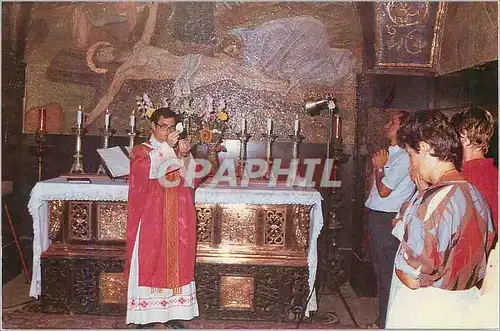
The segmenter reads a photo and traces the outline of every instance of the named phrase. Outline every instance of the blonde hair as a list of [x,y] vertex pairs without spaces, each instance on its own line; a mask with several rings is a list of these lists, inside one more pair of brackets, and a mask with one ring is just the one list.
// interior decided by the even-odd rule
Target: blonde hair
[[453,116],[452,122],[458,135],[466,136],[470,141],[472,145],[478,148],[486,153],[488,151],[491,138],[494,132],[494,121],[493,117],[489,111],[479,106],[473,106]]

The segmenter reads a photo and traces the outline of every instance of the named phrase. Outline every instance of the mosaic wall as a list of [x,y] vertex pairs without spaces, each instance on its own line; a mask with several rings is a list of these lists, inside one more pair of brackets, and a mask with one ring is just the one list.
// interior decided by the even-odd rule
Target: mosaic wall
[[[293,121],[298,112],[303,133],[309,142],[326,142],[326,116],[309,117],[302,109],[303,99],[322,98],[329,92],[335,96],[342,113],[345,144],[353,145],[355,125],[355,74],[360,71],[362,37],[356,12],[352,3],[258,3],[246,2],[228,3],[188,2],[149,4],[128,3],[38,3],[34,5],[25,56],[27,68],[24,126],[25,132],[33,132],[37,126],[38,107],[47,108],[47,130],[51,133],[68,134],[75,123],[78,106],[82,105],[89,134],[99,134],[99,128],[104,126],[104,112],[109,107],[113,127],[117,130],[117,135],[126,135],[129,123],[129,116],[136,108],[136,97],[146,92],[157,106],[166,97],[176,107],[189,98],[197,105],[208,95],[226,101],[230,116],[228,138],[235,138],[242,117],[247,118],[248,129],[257,140],[265,129],[265,117],[273,117],[275,132],[284,140],[293,130]],[[137,124],[148,129],[146,120]]]
[[453,72],[498,59],[498,2],[456,2],[448,4],[445,22],[443,28],[443,37],[439,60],[438,73],[441,75],[446,73]]
[[378,2],[375,7],[376,15],[376,29],[375,38],[376,60],[377,66],[434,68],[435,59],[440,43],[442,32],[441,28],[444,18],[446,4],[435,2]]

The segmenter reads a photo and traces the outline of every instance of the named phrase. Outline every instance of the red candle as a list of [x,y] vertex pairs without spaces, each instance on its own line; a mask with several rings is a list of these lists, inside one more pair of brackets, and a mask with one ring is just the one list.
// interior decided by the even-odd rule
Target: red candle
[[45,108],[41,108],[39,109],[38,120],[38,130],[41,131],[45,131],[46,129],[46,110]]
[[341,117],[338,115],[334,115],[333,118],[333,130],[332,134],[334,138],[340,139],[342,135],[342,124]]

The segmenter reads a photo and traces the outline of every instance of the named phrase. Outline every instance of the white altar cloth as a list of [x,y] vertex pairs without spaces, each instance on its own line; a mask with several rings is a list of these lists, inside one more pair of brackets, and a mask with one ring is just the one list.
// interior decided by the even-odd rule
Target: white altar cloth
[[[321,202],[322,198],[319,192],[312,188],[278,186],[270,188],[266,183],[252,183],[247,187],[231,187],[225,183],[221,183],[216,186],[204,182],[195,192],[195,203],[242,204],[299,204],[312,206],[310,213],[308,262],[309,272],[309,287],[312,294],[305,313],[309,317],[309,311],[317,311],[317,304],[314,283],[316,277],[317,263],[317,240],[323,225],[323,218]],[[37,298],[41,293],[41,272],[40,255],[50,246],[49,233],[49,219],[48,200],[81,200],[104,201],[128,201],[128,185],[121,180],[112,180],[108,178],[92,178],[92,184],[67,183],[65,178],[60,177],[37,183],[31,192],[28,208],[33,220],[34,239],[33,244],[33,271],[29,296]]]

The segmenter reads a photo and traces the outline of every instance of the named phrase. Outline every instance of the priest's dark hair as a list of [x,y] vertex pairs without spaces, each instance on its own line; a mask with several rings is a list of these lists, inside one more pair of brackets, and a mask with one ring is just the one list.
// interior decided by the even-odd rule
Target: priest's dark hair
[[174,118],[176,123],[178,122],[178,117],[176,113],[171,109],[168,107],[162,107],[160,108],[159,108],[153,112],[150,118],[150,122],[155,123],[153,124],[158,124],[158,122],[161,115],[165,118]]

